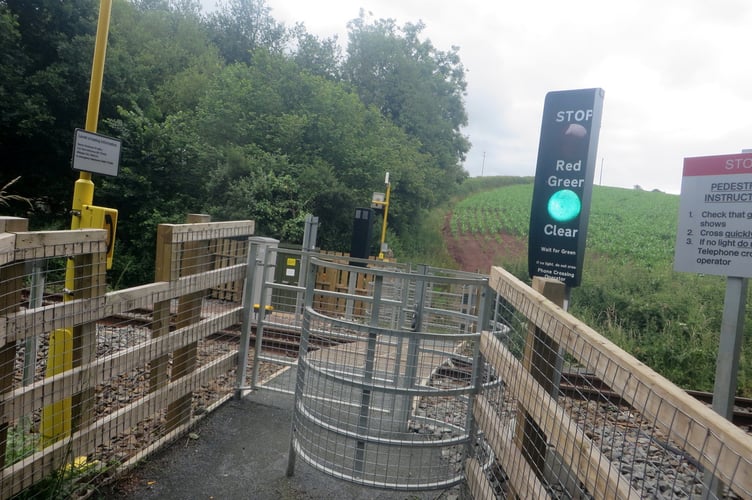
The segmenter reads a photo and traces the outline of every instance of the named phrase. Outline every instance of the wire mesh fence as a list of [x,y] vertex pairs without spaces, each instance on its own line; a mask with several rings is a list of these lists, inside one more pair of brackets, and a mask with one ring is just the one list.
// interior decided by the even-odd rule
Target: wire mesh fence
[[[480,441],[489,445],[476,447],[475,457],[468,462],[467,473],[472,492],[478,497],[627,498],[750,498],[752,494],[752,438],[663,378],[499,268],[492,269],[491,286],[496,293],[490,330],[481,337],[481,353],[504,381],[499,391],[482,393],[475,401],[473,412],[478,423]],[[481,466],[493,458],[493,467]]]
[[[358,322],[366,321],[370,312],[369,297],[372,293],[374,284],[373,269],[401,270],[408,269],[407,265],[373,260],[353,259],[340,253],[305,252],[295,249],[278,247],[275,242],[261,241],[251,245],[251,259],[255,264],[254,274],[259,277],[253,284],[254,309],[252,319],[253,369],[249,370],[240,384],[248,388],[275,391],[292,395],[295,390],[295,370],[300,352],[301,327],[305,300],[307,272],[310,259],[314,258],[332,265],[318,266],[313,276],[312,307],[325,314]],[[404,291],[394,288],[400,284],[388,279],[382,286],[383,306],[380,313],[383,321],[400,321],[400,312],[395,305],[399,304]],[[311,342],[320,346],[330,345],[330,341],[324,338],[314,337]],[[348,266],[354,261],[360,266]]]
[[[114,474],[175,437],[199,417],[233,394],[243,311],[239,296],[231,300],[216,297],[244,280],[247,263],[241,252],[254,225],[248,222],[160,225],[156,282],[134,288],[106,293],[106,234],[101,230],[27,232],[24,223],[6,221],[0,237],[0,442],[0,497],[61,498],[88,494]],[[241,248],[231,260],[223,251],[228,241]]]
[[[316,310],[313,298],[316,294],[311,282],[306,295],[309,299],[304,312],[300,356],[297,367],[290,474],[297,456],[323,472],[353,482],[375,487],[406,490],[441,489],[459,483],[464,477],[463,466],[470,440],[468,410],[479,374],[473,369],[478,347],[480,306],[486,285],[485,279],[478,276],[459,278],[451,272],[437,273],[423,265],[411,274],[370,268],[370,283],[365,294],[342,294],[338,299],[363,302],[362,314],[332,316]],[[319,268],[356,272],[348,267],[312,259],[312,274]],[[329,345],[320,347],[322,339]]]

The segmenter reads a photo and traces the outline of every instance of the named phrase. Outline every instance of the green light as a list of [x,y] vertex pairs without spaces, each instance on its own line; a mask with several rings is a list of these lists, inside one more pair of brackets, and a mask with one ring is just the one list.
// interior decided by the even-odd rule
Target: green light
[[570,190],[559,190],[552,195],[549,199],[547,207],[548,214],[557,222],[567,222],[572,220],[580,214],[581,208],[581,202],[579,196],[574,192]]

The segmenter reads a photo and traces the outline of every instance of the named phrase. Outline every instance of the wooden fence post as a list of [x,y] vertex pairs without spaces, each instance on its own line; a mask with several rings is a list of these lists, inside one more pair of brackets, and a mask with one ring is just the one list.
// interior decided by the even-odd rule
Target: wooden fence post
[[[21,295],[23,287],[24,267],[24,262],[17,262],[0,267],[0,318],[17,311],[22,299]],[[0,346],[0,397],[11,390],[14,378],[15,366],[16,342],[12,341]],[[28,219],[0,217],[0,234],[5,233],[25,231],[28,229]],[[5,466],[6,445],[9,423],[0,420],[0,470]]]
[[[555,375],[559,353],[559,345],[544,332],[530,323],[527,335],[522,363],[524,367],[543,388],[549,394],[553,394],[555,390],[554,383],[559,379]],[[540,480],[544,481],[544,469],[547,445],[547,439],[544,433],[526,411],[520,407],[518,411],[518,415],[515,437],[517,445]],[[554,279],[538,277],[533,277],[532,288],[557,305],[563,306],[566,290],[564,283]]]
[[[180,276],[187,276],[209,270],[210,262],[209,247],[210,243],[207,239],[183,243],[183,249],[180,264]],[[179,329],[200,321],[203,300],[207,290],[203,290],[179,297],[176,324],[176,328]],[[197,363],[198,342],[194,342],[173,352],[173,360],[171,381],[174,381],[193,372]],[[191,411],[192,397],[192,392],[189,392],[169,405],[166,418],[168,432],[189,420]],[[211,219],[210,215],[196,214],[188,214],[187,223],[208,223]]]
[[[178,278],[176,264],[177,245],[173,244],[173,226],[164,224],[159,224],[157,230],[155,273],[155,282],[171,282]],[[171,306],[171,299],[154,302],[152,321],[152,339],[168,335],[170,330]],[[165,354],[152,360],[150,364],[149,391],[153,392],[165,386],[168,382],[167,366],[169,357]]]
[[[340,271],[335,269],[331,269],[324,267],[319,267],[317,271],[315,288],[328,291],[337,291],[337,284],[339,277]],[[314,299],[314,308],[323,314],[334,315],[338,314],[338,299],[332,296],[320,295],[316,295]]]
[[[104,296],[106,292],[106,264],[107,254],[105,249],[104,251],[85,254],[75,258],[74,266],[76,270],[74,281],[75,299],[91,299]],[[73,396],[71,410],[71,427],[72,433],[87,426],[95,420],[94,410],[95,388],[90,368],[82,378],[83,384],[80,392]],[[73,344],[72,367],[88,366],[96,360],[97,339],[96,334],[96,322],[89,322],[73,328]],[[85,444],[82,449],[89,449]]]

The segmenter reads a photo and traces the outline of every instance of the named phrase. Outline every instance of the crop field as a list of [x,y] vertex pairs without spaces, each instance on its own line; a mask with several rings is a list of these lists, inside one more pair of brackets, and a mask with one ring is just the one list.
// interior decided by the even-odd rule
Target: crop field
[[[637,263],[647,268],[670,265],[673,261],[679,197],[659,192],[650,192],[609,187],[594,186],[587,242],[587,253],[606,255],[611,259]],[[527,239],[533,184],[518,184],[480,193],[456,203],[450,225],[453,234],[471,233],[494,236],[499,233],[505,233]]]
[[[581,286],[572,291],[570,312],[685,389],[712,390],[725,292],[725,278],[718,276],[707,276],[673,271],[673,264],[679,202],[679,196],[633,189],[594,186]],[[514,184],[470,195],[454,204],[449,230],[453,237],[466,241],[470,238],[483,241],[486,249],[514,235],[521,242],[517,254],[495,254],[493,265],[502,265],[523,280],[528,280],[526,247],[533,185],[529,183]],[[752,396],[752,308],[746,307],[745,334],[738,378],[738,395]],[[747,298],[752,297],[752,287]]]

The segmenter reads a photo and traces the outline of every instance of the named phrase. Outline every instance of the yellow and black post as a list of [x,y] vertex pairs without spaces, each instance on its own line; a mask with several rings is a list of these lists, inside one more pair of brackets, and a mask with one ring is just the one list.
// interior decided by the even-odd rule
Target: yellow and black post
[[389,179],[389,174],[387,171],[385,178],[386,191],[385,196],[381,193],[374,193],[372,201],[372,208],[383,209],[383,217],[380,240],[378,259],[383,261],[384,257],[385,243],[390,196],[391,185]]
[[[101,0],[95,44],[85,129],[90,132],[96,132],[100,105],[104,66],[111,12],[112,0]],[[43,408],[40,430],[42,447],[46,446],[69,436],[71,432],[71,398],[66,398]],[[69,328],[55,329],[50,336],[46,376],[49,377],[71,369],[73,362],[73,330]],[[71,229],[74,230],[93,226],[85,225],[97,217],[82,217],[88,207],[92,207],[94,188],[90,172],[81,171],[79,179],[75,182],[72,205]],[[72,300],[75,295],[75,267],[72,259],[68,259],[66,267],[64,300]],[[114,242],[114,234],[110,233],[110,247]],[[114,231],[114,220],[111,227]],[[110,212],[117,212],[109,208]]]

